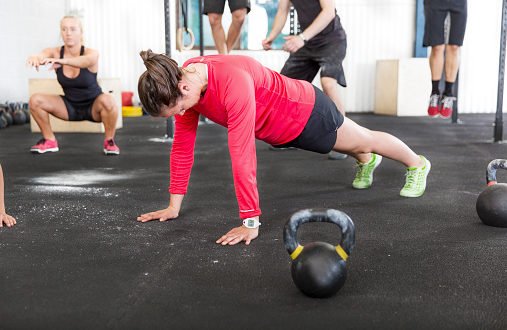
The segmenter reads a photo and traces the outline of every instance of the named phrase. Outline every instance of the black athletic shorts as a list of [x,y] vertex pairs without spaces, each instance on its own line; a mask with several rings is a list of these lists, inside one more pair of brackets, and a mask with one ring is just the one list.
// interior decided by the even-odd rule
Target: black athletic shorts
[[69,101],[65,96],[61,95],[67,109],[69,121],[89,121],[96,122],[92,116],[92,107],[94,102],[97,98],[84,102],[78,102],[80,103]]
[[[204,0],[203,11],[204,14],[212,13],[223,14],[225,5],[225,0]],[[251,8],[250,4],[250,0],[228,0],[229,6],[231,13],[239,9],[247,8],[247,13],[249,13]]]
[[292,141],[282,145],[273,145],[277,148],[283,148],[292,147],[324,154],[329,153],[333,148],[337,139],[337,129],[343,124],[344,118],[330,98],[325,95],[322,91],[314,86],[315,94],[315,104],[309,119],[300,135]]
[[295,53],[291,53],[280,73],[286,76],[295,79],[304,80],[311,83],[321,68],[320,76],[334,78],[341,86],[346,87],[346,81],[342,63],[346,55],[347,41],[344,39],[338,43],[329,44],[318,49],[311,49],[307,47],[303,47]]
[[445,44],[445,31],[444,27],[447,14],[450,13],[450,27],[448,44],[453,45],[462,46],[464,38],[467,18],[467,0],[439,0],[439,2],[437,3],[425,1],[425,29],[423,43],[424,47],[440,45]]

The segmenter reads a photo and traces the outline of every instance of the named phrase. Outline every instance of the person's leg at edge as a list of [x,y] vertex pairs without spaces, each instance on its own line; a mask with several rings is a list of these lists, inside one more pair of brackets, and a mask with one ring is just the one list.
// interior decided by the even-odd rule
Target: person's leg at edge
[[118,109],[112,96],[108,94],[100,94],[95,100],[92,106],[92,117],[94,121],[101,122],[104,124],[105,135],[104,152],[107,154],[119,154],[119,148],[114,144],[114,140],[118,115]]
[[210,24],[215,45],[217,50],[219,54],[227,54],[228,50],[226,41],[225,32],[222,23],[222,14],[214,13],[208,13],[208,17]]
[[247,8],[241,8],[243,9],[238,9],[232,12],[232,21],[228,30],[226,43],[227,45],[227,52],[230,52],[234,47],[238,41],[240,37],[241,29],[244,22],[247,14]]

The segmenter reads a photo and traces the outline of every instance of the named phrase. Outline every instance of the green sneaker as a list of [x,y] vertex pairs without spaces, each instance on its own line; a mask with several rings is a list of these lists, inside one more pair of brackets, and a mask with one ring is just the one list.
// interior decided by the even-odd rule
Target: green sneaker
[[373,174],[374,170],[378,167],[382,160],[382,156],[372,153],[372,157],[368,163],[363,163],[357,162],[357,171],[354,180],[352,184],[353,188],[358,189],[364,189],[368,188],[372,185],[373,179]]
[[400,196],[407,197],[419,197],[423,195],[425,191],[427,177],[430,171],[431,167],[431,163],[424,156],[420,156],[423,161],[424,159],[425,165],[422,167],[411,167],[407,168],[406,178],[406,182],[404,186],[400,192]]

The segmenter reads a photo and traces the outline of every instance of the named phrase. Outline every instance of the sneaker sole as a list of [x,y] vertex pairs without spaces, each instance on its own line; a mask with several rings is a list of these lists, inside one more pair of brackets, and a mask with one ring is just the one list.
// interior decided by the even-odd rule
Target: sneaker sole
[[59,148],[50,148],[45,150],[35,149],[31,149],[29,150],[33,153],[43,154],[47,152],[58,152],[59,150]]
[[119,155],[120,153],[120,151],[109,151],[105,149],[103,149],[104,154],[107,155]]
[[[400,191],[400,196],[405,197],[412,198],[416,198],[422,196],[425,192],[426,188],[426,184],[421,194],[407,194]],[[426,158],[427,166],[426,180],[429,173],[431,170],[431,164],[429,160],[427,159]]]
[[352,187],[355,189],[361,190],[362,189],[367,189],[371,187],[373,183],[373,173],[380,164],[382,161],[382,159],[383,157],[377,154],[377,163],[375,165],[373,170],[372,171],[372,183],[370,185],[366,186],[354,186],[354,184],[352,184]]

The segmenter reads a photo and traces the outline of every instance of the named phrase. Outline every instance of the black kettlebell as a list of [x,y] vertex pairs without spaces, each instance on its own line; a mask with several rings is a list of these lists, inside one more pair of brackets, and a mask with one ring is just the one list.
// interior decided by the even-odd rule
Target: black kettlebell
[[22,125],[26,123],[26,115],[24,111],[22,110],[21,105],[17,105],[13,113],[13,121],[15,125]]
[[26,118],[26,123],[30,123],[30,115],[29,104],[27,103],[23,103],[22,106],[22,110],[24,111]]
[[3,113],[3,117],[4,117],[6,121],[8,126],[12,125],[13,123],[13,119],[10,108],[6,108]]
[[[292,260],[291,271],[293,282],[303,293],[311,297],[320,298],[330,297],[340,290],[344,284],[347,276],[346,261],[355,244],[355,227],[349,216],[343,212],[334,209],[318,210],[306,209],[294,213],[286,224],[284,230],[284,238],[285,246]],[[297,239],[297,231],[300,225],[310,222],[327,222],[336,224],[340,227],[342,234],[342,238],[340,244],[336,246],[322,242],[313,242],[304,246],[300,245]]]
[[497,227],[507,227],[507,184],[503,183],[497,183],[496,178],[496,172],[498,168],[507,169],[507,160],[503,159],[495,159],[490,162],[487,167],[486,176],[488,186],[484,191],[479,194],[476,204],[476,209],[479,217],[484,224]]
[[7,120],[4,116],[4,112],[1,108],[0,110],[0,129],[6,128],[8,125]]

